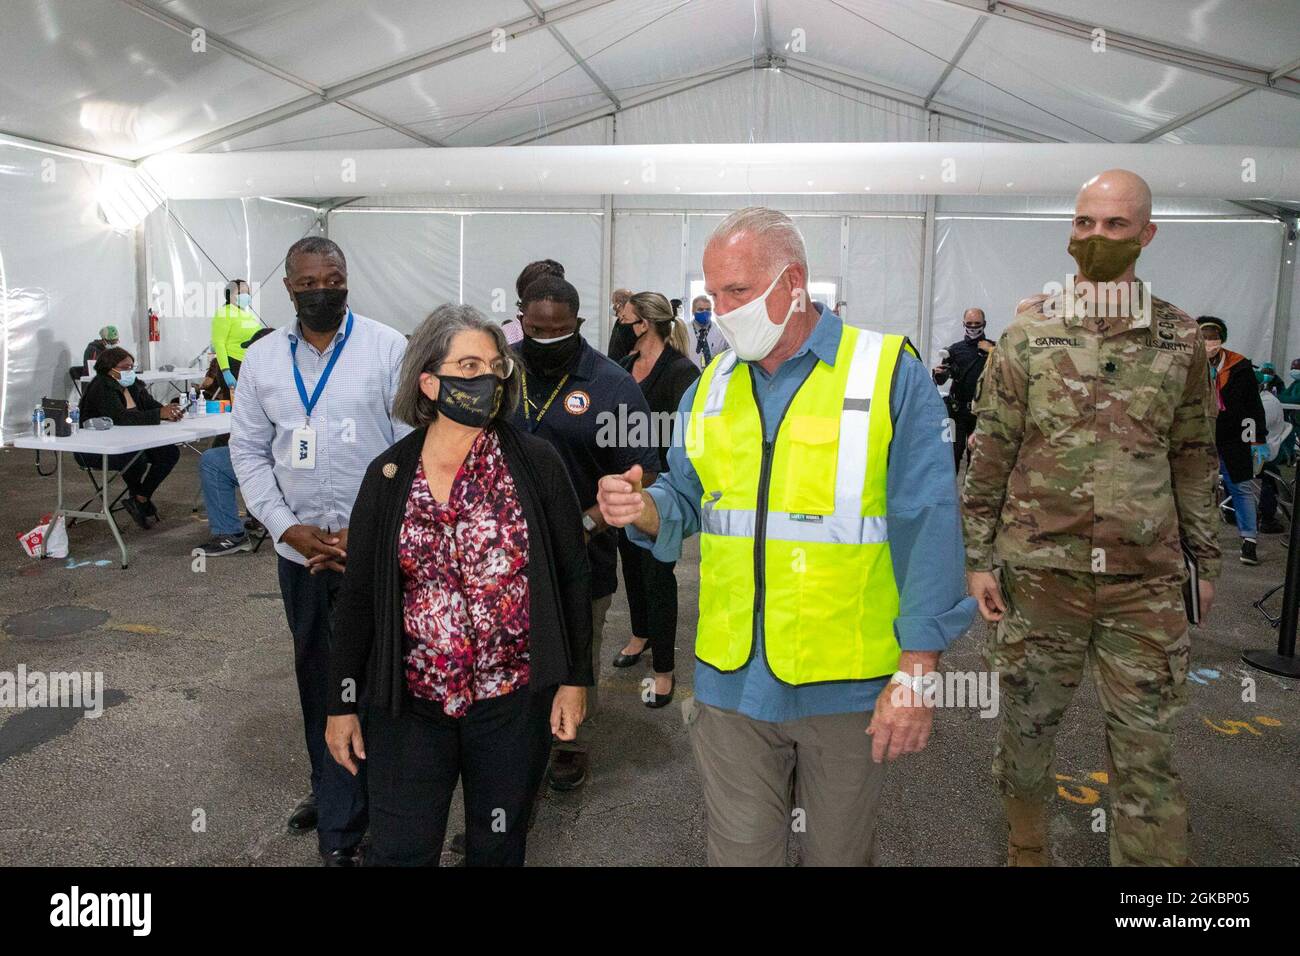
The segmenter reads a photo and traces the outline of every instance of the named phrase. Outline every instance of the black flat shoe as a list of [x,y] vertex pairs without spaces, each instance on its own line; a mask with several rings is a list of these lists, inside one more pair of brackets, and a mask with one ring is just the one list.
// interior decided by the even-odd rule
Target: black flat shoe
[[161,520],[159,513],[150,498],[140,505],[144,513],[148,518],[152,518],[155,524]]
[[620,652],[615,658],[612,663],[615,668],[624,668],[632,666],[639,662],[641,658],[650,648],[648,640],[647,640],[641,651],[634,655],[630,655]]
[[326,867],[361,867],[363,860],[362,854],[359,847],[353,847],[321,854],[322,864]]
[[675,680],[673,687],[667,694],[663,695],[656,694],[652,692],[651,699],[645,702],[645,707],[652,709],[658,709],[668,706],[673,700],[675,689]]
[[290,833],[303,834],[316,829],[318,820],[318,815],[316,801],[314,796],[308,796],[299,803],[289,818],[287,825]]
[[123,507],[135,522],[141,529],[146,530],[150,527],[147,516],[142,504],[136,501],[133,496],[129,495],[123,498]]

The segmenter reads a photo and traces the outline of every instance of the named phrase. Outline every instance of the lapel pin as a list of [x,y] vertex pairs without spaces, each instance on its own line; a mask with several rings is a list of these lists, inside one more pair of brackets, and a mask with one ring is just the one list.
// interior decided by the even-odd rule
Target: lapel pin
[[392,479],[397,473],[398,469],[395,463],[390,462],[384,465],[382,469],[382,474],[387,478]]

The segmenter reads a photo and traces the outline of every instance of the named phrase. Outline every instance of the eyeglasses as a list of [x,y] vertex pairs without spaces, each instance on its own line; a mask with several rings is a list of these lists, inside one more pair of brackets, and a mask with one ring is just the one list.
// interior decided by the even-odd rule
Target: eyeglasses
[[471,378],[490,373],[503,380],[508,379],[514,371],[514,361],[508,357],[503,357],[488,362],[478,358],[467,357],[455,362],[448,361],[443,363],[443,367],[452,366],[457,370],[462,377]]

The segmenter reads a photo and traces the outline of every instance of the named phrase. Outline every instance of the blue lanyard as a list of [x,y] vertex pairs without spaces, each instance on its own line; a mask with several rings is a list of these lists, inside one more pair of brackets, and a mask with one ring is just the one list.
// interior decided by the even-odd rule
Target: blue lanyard
[[331,356],[317,382],[309,400],[304,383],[296,362],[297,338],[291,339],[290,343],[291,353],[291,361],[296,386],[305,410],[308,421],[322,393],[328,379],[344,348],[352,330],[353,316],[349,308],[347,318],[347,322],[343,336],[337,343]]

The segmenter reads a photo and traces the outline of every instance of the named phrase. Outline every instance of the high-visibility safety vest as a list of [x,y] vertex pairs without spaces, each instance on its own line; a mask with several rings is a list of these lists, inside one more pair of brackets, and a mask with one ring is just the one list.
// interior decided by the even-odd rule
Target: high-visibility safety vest
[[769,671],[783,684],[802,685],[885,677],[895,672],[901,652],[893,630],[900,604],[888,543],[886,512],[887,461],[892,432],[890,392],[903,348],[916,352],[903,336],[879,334],[845,325],[833,368],[818,360],[783,413],[772,442],[768,443],[750,367],[729,351],[712,360],[699,381],[687,428],[684,448],[701,481],[701,562],[696,657],[722,672],[733,672],[749,664],[759,637],[757,610],[762,610],[763,646]]

